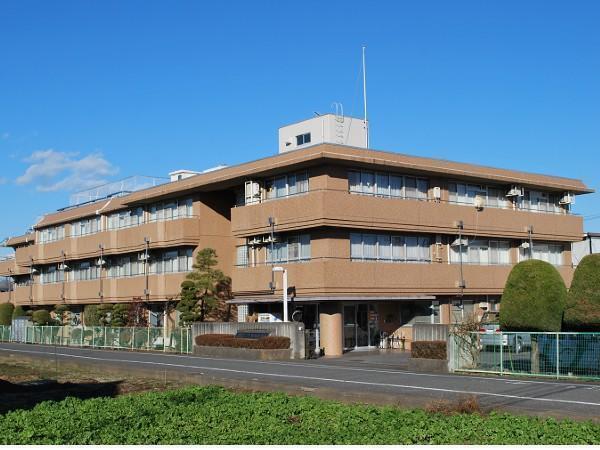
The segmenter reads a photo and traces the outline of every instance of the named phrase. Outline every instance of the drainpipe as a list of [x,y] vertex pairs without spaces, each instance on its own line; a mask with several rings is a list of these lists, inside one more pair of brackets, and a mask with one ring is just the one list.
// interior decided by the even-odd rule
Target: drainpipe
[[148,237],[144,237],[145,248],[144,261],[145,283],[145,289],[144,291],[146,303],[150,302],[149,301],[149,272],[148,268],[149,252],[149,246],[150,240]]
[[30,303],[33,303],[33,270],[34,270],[33,266],[34,262],[33,257],[30,257],[30,280],[29,299]]
[[65,285],[66,269],[65,271],[66,265],[66,255],[64,251],[65,250],[61,250],[62,262],[62,277],[63,277],[61,289],[61,299],[64,304],[65,301]]
[[99,271],[99,296],[101,303],[103,300],[103,276],[102,278],[104,264],[103,255],[103,244],[99,244],[100,255],[99,266],[100,266]]
[[271,229],[270,233],[271,243],[270,241],[271,253],[271,267],[272,265],[271,276],[272,274],[270,286],[272,291],[276,290],[275,289],[275,281],[273,268],[275,263],[274,260],[274,232],[275,222],[274,218],[270,216],[268,219],[268,223]]
[[530,259],[533,259],[533,240],[532,242],[533,226],[531,225],[530,224],[528,228],[529,242],[529,251]]
[[463,251],[462,235],[462,231],[464,227],[464,223],[461,219],[458,223],[459,249],[460,276],[460,283],[459,287],[460,289],[459,296],[462,297],[464,293],[465,281],[464,283],[463,264],[463,256],[462,249]]

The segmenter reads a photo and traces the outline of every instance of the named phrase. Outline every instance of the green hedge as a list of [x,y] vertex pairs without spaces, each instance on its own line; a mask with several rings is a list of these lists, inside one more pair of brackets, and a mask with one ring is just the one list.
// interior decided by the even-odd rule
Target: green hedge
[[11,325],[12,321],[12,316],[14,309],[14,305],[11,303],[2,303],[4,304],[0,304],[0,325]]
[[0,416],[0,444],[95,444],[197,444],[346,444],[485,444],[600,444],[600,425],[590,422],[578,422],[494,413],[489,415],[463,414],[449,415],[389,407],[344,404],[308,396],[289,396],[282,393],[238,393],[215,387],[193,387],[179,390],[83,400],[71,397],[59,402],[46,401],[29,410],[17,410]]
[[32,320],[35,325],[47,325],[52,321],[51,318],[49,311],[48,311],[44,309],[40,309],[33,312],[32,316]]
[[576,268],[567,299],[567,303],[564,315],[563,325],[564,331],[600,331],[600,254],[592,254],[584,257]]
[[501,299],[500,318],[499,316],[501,330],[510,331],[556,332],[561,330],[562,321],[567,295],[567,291],[562,278],[555,267],[548,263],[538,260],[529,260],[521,262],[514,267],[510,273]]
[[17,305],[14,309],[12,314],[12,318],[14,319],[18,317],[23,317],[27,315],[26,311],[19,305]]
[[241,338],[237,338],[233,335],[227,334],[205,334],[196,337],[196,344],[200,346],[230,347],[237,348],[260,349],[290,349],[290,339],[287,337],[271,336],[267,336],[256,339]]

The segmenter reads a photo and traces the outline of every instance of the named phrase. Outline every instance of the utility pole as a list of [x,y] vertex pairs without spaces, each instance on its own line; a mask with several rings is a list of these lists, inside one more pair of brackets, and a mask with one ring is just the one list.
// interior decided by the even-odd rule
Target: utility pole
[[364,116],[365,138],[365,147],[369,149],[369,130],[367,114],[367,101],[366,78],[366,56],[365,54],[366,50],[366,46],[364,44],[362,47],[362,56],[363,88],[364,110]]

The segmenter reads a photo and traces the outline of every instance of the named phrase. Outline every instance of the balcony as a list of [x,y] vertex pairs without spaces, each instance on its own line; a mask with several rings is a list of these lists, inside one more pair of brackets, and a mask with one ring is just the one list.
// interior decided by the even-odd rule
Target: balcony
[[[351,296],[454,295],[460,292],[457,284],[460,279],[460,266],[456,264],[438,263],[421,264],[401,263],[367,262],[352,261],[347,259],[319,259],[304,263],[282,264],[288,271],[288,284],[296,287],[298,296],[327,295]],[[512,266],[508,265],[489,266],[463,265],[463,271],[466,287],[463,292],[466,295],[497,295],[502,293]],[[268,286],[271,279],[271,265],[254,267],[236,267],[233,271],[233,290],[236,295],[263,294],[268,292]],[[573,269],[565,266],[558,268],[568,286],[571,282]],[[276,274],[277,287],[281,286],[280,275]]]
[[581,239],[583,224],[582,218],[574,215],[542,214],[533,212],[492,208],[485,208],[479,211],[472,207],[454,204],[404,199],[392,199],[352,194],[342,191],[322,190],[291,198],[278,200],[232,209],[232,233],[239,238],[269,232],[268,217],[275,217],[277,232],[321,226],[344,227],[405,232],[424,232],[446,234],[457,234],[456,222],[463,220],[464,226],[463,233],[516,239],[528,239],[528,226],[533,226],[533,239],[540,240],[575,241]]
[[[99,295],[101,283],[99,279],[82,281],[46,284],[35,284],[31,286],[19,286],[14,289],[12,298],[17,304],[26,305],[46,305],[51,306],[62,303],[73,304],[96,304],[101,302]],[[102,279],[103,302],[108,303],[125,302],[132,301],[137,298],[144,300],[145,276],[137,276],[125,278],[106,278]],[[186,273],[174,273],[170,274],[151,275],[147,278],[150,292],[149,301],[162,301],[175,298],[179,295],[181,282],[185,279]],[[30,288],[34,300],[30,302]],[[0,302],[4,298],[0,295]]]
[[76,259],[95,258],[99,256],[99,244],[103,245],[105,255],[142,251],[145,247],[144,238],[148,237],[150,241],[150,249],[188,245],[197,246],[200,238],[200,221],[196,218],[182,218],[176,220],[152,222],[133,227],[107,231],[81,236],[68,238],[43,244],[39,244],[17,249],[16,253],[17,263],[23,266],[29,266],[32,257],[36,264],[55,263],[62,261],[62,252],[66,253],[67,259]]

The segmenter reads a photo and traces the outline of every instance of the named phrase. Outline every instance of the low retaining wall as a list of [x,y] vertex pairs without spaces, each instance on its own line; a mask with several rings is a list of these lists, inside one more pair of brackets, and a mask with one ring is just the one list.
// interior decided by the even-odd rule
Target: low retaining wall
[[[306,359],[307,355],[304,323],[294,322],[278,322],[274,323],[264,322],[255,322],[251,323],[239,322],[201,322],[192,325],[192,337],[194,344],[194,354],[197,347],[195,340],[196,336],[206,334],[229,334],[234,335],[239,331],[250,331],[263,330],[268,331],[270,336],[281,336],[290,338],[290,350],[286,350],[289,356],[284,359]],[[220,351],[226,349],[225,347],[212,347]],[[249,349],[234,349],[245,351]],[[224,356],[224,351],[218,354]]]
[[218,357],[248,360],[287,360],[292,359],[293,349],[258,349],[238,348],[211,346],[202,346],[194,345],[194,354],[199,356],[214,357]]
[[408,370],[420,372],[448,373],[448,361],[446,360],[435,359],[417,358],[408,358]]

